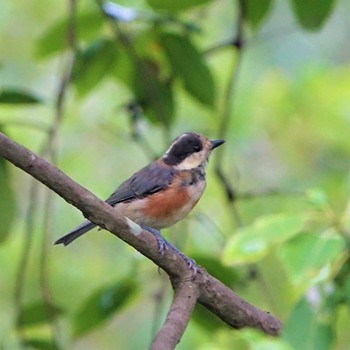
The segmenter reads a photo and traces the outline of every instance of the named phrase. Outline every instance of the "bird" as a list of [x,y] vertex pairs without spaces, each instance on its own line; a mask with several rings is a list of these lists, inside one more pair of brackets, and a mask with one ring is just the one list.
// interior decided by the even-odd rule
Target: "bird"
[[[164,254],[168,247],[181,256],[191,268],[195,269],[195,262],[186,256],[161,236],[160,230],[172,226],[181,220],[190,212],[200,199],[206,187],[206,167],[211,151],[223,144],[224,140],[211,140],[205,136],[194,132],[186,132],[177,137],[162,156],[141,169],[125,181],[107,198],[105,202],[117,209],[120,213],[153,234],[157,240],[160,254]],[[86,220],[67,234],[54,242],[54,244],[62,244],[66,246],[98,225]]]

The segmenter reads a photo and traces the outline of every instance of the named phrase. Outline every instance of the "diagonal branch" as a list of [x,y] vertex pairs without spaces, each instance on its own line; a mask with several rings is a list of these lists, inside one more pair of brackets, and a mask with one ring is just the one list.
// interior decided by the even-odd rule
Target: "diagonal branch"
[[[188,322],[191,311],[190,304],[186,303],[187,293],[182,293],[181,288],[188,286],[185,281],[190,281],[198,291],[198,301],[216,315],[233,328],[253,327],[260,329],[268,334],[277,335],[281,327],[280,321],[268,313],[261,310],[243,300],[222,283],[207,273],[205,269],[199,267],[196,276],[188,267],[186,262],[177,254],[170,250],[160,257],[156,240],[151,233],[142,229],[135,223],[123,216],[109,205],[78,184],[53,165],[7,137],[0,132],[0,155],[35,178],[58,194],[69,203],[81,210],[84,216],[99,226],[106,229],[133,247],[164,270],[169,276],[175,291],[174,302],[179,305],[181,300],[184,305],[189,305],[189,310],[180,312],[184,321],[174,325],[177,329],[172,341],[173,345],[179,341]],[[172,308],[169,313],[169,319],[165,323],[164,328],[157,334],[168,333],[166,329],[176,309]]]

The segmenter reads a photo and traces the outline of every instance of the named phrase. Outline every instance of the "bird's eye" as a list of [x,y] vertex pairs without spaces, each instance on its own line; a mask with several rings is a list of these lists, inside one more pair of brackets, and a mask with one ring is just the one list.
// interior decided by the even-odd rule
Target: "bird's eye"
[[202,148],[198,145],[195,145],[194,148],[195,152],[199,152],[201,149]]

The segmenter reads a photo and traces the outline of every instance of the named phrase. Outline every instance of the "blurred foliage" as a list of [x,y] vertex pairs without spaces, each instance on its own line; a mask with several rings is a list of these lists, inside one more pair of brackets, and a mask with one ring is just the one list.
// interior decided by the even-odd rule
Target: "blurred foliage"
[[122,306],[126,305],[127,301],[132,297],[135,292],[136,285],[133,279],[129,278],[118,281],[115,285],[104,287],[94,292],[83,304],[74,317],[73,328],[73,335],[76,337],[83,335],[100,324],[119,310]]
[[[348,320],[350,316],[350,261],[349,256],[350,212],[350,74],[348,38],[350,27],[350,7],[347,1],[324,0],[304,1],[241,0],[229,1],[191,0],[140,0],[105,3],[98,1],[49,2],[4,2],[0,16],[1,53],[0,120],[1,131],[54,162],[70,176],[103,198],[128,176],[163,152],[174,137],[184,131],[195,130],[213,138],[222,137],[228,142],[213,154],[214,161],[208,165],[208,187],[192,216],[165,232],[170,241],[245,299],[280,318],[284,325],[282,336],[275,340],[253,329],[233,331],[202,307],[198,305],[178,349],[219,349],[346,349],[349,343]],[[164,283],[153,264],[105,232],[95,231],[65,249],[50,244],[80,221],[79,213],[57,197],[52,209],[45,199],[43,186],[34,190],[26,176],[0,158],[0,259],[2,266],[0,285],[0,347],[6,349],[28,348],[33,349],[146,349],[166,312],[172,296],[169,285],[164,293]],[[214,170],[220,170],[230,187],[231,197],[225,193],[226,189]]]
[[32,104],[39,103],[40,99],[28,93],[22,92],[17,89],[13,91],[9,90],[5,90],[1,91],[0,96],[0,103],[9,104]]
[[39,301],[32,302],[25,305],[21,311],[21,313],[19,316],[19,325],[24,328],[26,327],[30,327],[34,325],[39,325],[44,323],[46,324],[49,317],[48,313],[57,316],[64,312],[59,307],[52,305],[45,305],[42,300],[37,300]]
[[265,255],[269,253],[269,249],[272,249],[290,239],[295,235],[299,233],[304,225],[303,217],[282,215],[265,216],[258,219],[252,225],[244,227],[228,240],[222,256],[223,262],[228,265],[253,263],[262,259]]
[[0,177],[1,181],[0,194],[1,201],[0,202],[0,243],[3,243],[9,235],[12,223],[14,221],[16,213],[15,206],[15,195],[11,185],[9,176],[8,165],[3,158],[0,158]]
[[331,12],[335,2],[335,0],[311,1],[306,2],[301,0],[294,0],[292,1],[296,16],[301,25],[306,28],[312,30],[318,29],[323,22],[327,19]]

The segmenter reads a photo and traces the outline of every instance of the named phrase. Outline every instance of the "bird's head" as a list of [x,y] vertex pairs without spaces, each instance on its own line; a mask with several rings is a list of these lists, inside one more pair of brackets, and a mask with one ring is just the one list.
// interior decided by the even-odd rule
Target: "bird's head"
[[178,170],[188,170],[196,168],[201,165],[205,166],[209,156],[212,150],[225,142],[224,140],[210,140],[206,137],[202,135],[195,133],[191,132],[187,132],[177,137],[172,143],[169,148],[165,153],[162,158],[162,159],[167,165],[175,167]]

